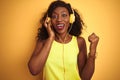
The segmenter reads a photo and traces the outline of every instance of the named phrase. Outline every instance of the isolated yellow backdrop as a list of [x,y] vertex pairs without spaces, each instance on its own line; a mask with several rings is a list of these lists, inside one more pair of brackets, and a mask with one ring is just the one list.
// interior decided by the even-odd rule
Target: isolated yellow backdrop
[[[0,0],[0,80],[39,80],[39,76],[32,76],[29,71],[27,65],[27,63],[30,57],[35,46],[36,40],[37,30],[40,24],[39,21],[43,12],[47,9],[48,5],[52,0]],[[94,32],[100,37],[100,41],[98,46],[97,49],[98,54],[97,55],[95,72],[93,76],[92,80],[120,80],[120,75],[119,77],[120,69],[120,19],[120,1],[118,0],[67,0],[65,1],[71,3],[72,7],[78,9],[83,19],[87,26],[88,27],[83,30],[83,32],[82,36],[86,39],[88,51],[89,49],[89,43],[87,39],[88,36],[93,32]]]

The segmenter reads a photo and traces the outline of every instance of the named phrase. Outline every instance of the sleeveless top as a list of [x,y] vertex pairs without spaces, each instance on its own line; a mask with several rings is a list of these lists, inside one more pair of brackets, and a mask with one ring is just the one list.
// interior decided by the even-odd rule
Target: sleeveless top
[[77,58],[79,51],[77,39],[77,37],[73,36],[72,37],[72,38],[70,42],[68,43],[63,44],[55,41],[55,39],[52,44],[51,49],[46,62],[43,70],[43,80],[80,80],[79,71],[78,72]]

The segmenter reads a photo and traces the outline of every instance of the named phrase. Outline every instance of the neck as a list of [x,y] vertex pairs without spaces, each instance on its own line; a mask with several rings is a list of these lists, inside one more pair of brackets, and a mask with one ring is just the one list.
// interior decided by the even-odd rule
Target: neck
[[69,41],[70,37],[70,34],[66,33],[67,34],[56,34],[56,36],[55,40],[62,43],[66,43],[68,39]]

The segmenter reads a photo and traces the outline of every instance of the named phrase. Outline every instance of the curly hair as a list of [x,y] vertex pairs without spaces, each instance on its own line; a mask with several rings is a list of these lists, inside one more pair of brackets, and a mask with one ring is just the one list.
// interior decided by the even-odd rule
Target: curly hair
[[[69,14],[69,15],[73,13],[71,6],[70,4],[60,0],[58,0],[53,2],[52,2],[48,8],[48,9],[45,13],[43,17],[42,17],[40,21],[41,25],[41,26],[38,30],[38,36],[37,34],[38,39],[44,40],[48,38],[49,36],[47,31],[44,25],[44,22],[47,16],[51,18],[52,16],[52,14],[55,8],[56,9],[58,7],[64,7],[68,10]],[[84,23],[77,11],[78,10],[73,9],[74,10],[75,20],[73,24],[72,23],[72,27],[69,33],[70,34],[75,36],[79,36],[82,32],[83,27]]]

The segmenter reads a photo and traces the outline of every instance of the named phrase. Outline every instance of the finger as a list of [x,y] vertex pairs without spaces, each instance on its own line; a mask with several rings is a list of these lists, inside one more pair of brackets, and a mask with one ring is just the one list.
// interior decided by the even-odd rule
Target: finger
[[44,22],[44,25],[47,29],[47,24],[48,23]]
[[47,28],[47,24],[46,19],[44,22],[44,26]]
[[49,17],[47,17],[44,22],[44,26],[47,28],[49,23],[51,22]]
[[47,25],[47,26],[51,31],[51,23],[50,21]]
[[92,33],[88,38],[88,39],[90,42],[94,42],[99,40],[98,36],[94,33]]
[[98,37],[94,32],[93,34],[92,32],[91,37],[94,38]]

